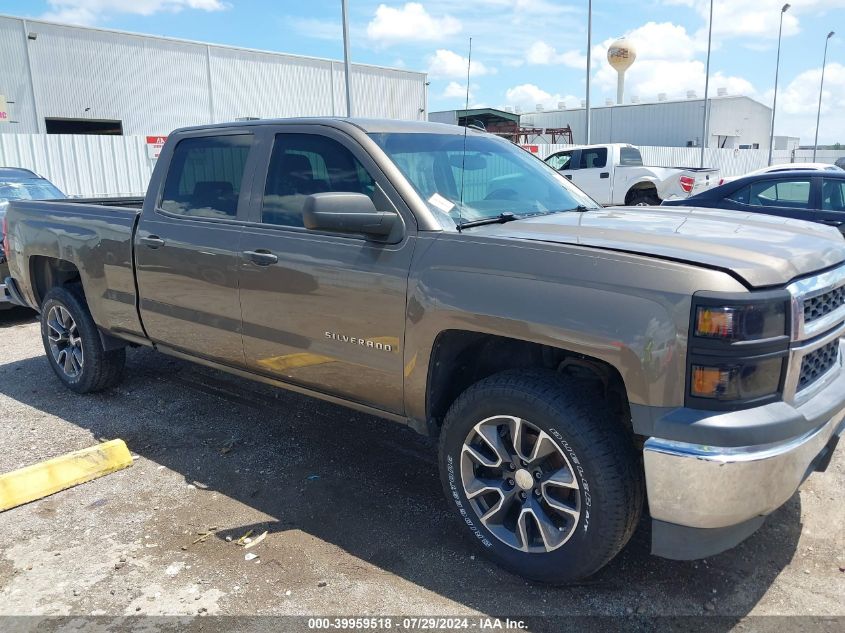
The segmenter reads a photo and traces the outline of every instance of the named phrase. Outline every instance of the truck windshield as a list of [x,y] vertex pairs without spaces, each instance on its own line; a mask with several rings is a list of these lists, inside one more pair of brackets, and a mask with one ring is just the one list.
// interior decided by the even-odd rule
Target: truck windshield
[[464,154],[464,136],[454,134],[399,133],[373,133],[371,137],[393,161],[446,228],[462,222],[473,222],[508,214],[520,217],[566,211],[596,209],[600,206],[553,169],[524,150],[500,138],[471,134],[466,137],[466,150]]
[[65,198],[64,194],[48,181],[43,179],[30,179],[26,180],[9,182],[0,181],[0,202],[12,200],[44,200]]

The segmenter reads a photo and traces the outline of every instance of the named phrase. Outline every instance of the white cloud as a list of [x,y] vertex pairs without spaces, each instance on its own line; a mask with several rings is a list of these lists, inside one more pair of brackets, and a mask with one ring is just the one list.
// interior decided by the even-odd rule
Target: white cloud
[[531,45],[526,52],[525,59],[529,64],[542,65],[556,65],[560,64],[577,69],[586,69],[586,56],[577,50],[570,50],[559,54],[556,49],[542,40],[538,40]]
[[161,12],[178,12],[185,9],[193,9],[207,11],[219,11],[229,8],[229,5],[221,0],[46,0],[50,10],[41,16],[44,19],[67,23],[88,25],[97,23],[111,14],[128,14],[146,16]]
[[[801,73],[784,88],[779,89],[776,129],[777,133],[801,137],[802,143],[812,143],[814,137],[821,75],[821,68],[815,68]],[[830,62],[826,68],[819,137],[820,143],[845,142],[845,117],[840,116],[845,107],[845,65],[838,62]],[[766,97],[771,100],[771,90]]]
[[[442,94],[442,97],[450,99],[459,98],[466,98],[467,92],[466,84],[465,86],[456,81],[450,81],[447,85]],[[474,96],[471,88],[469,98],[473,100]]]
[[520,106],[524,112],[531,112],[535,111],[536,105],[540,104],[546,109],[557,109],[558,103],[565,102],[568,107],[576,107],[580,106],[580,99],[571,95],[564,96],[558,93],[553,94],[546,91],[534,84],[526,83],[512,87],[505,92],[506,106]]
[[[715,0],[713,19],[714,38],[745,38],[776,39],[777,35],[783,0]],[[783,17],[783,32],[786,37],[800,33],[800,16],[805,13],[814,15],[836,9],[845,8],[845,0],[795,0],[790,9]],[[664,4],[671,6],[686,6],[695,9],[704,21],[704,30],[709,19],[709,0],[663,0]]]
[[[467,72],[468,58],[464,57],[453,51],[445,49],[438,49],[433,56],[428,57],[428,67],[427,72],[433,78],[466,78]],[[473,60],[471,63],[470,74],[477,77],[495,73],[495,70],[486,66],[480,61]]]
[[437,41],[459,33],[462,28],[461,22],[450,15],[445,14],[440,17],[433,17],[421,3],[409,2],[399,9],[383,4],[379,5],[373,18],[367,26],[367,36],[372,40],[386,45],[412,41]]

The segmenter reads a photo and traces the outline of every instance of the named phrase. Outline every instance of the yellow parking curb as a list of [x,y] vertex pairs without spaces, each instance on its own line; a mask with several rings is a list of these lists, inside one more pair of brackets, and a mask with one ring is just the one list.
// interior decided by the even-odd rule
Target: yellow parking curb
[[0,512],[41,498],[127,467],[132,465],[132,458],[124,440],[116,439],[98,445],[77,451],[7,473],[0,476]]

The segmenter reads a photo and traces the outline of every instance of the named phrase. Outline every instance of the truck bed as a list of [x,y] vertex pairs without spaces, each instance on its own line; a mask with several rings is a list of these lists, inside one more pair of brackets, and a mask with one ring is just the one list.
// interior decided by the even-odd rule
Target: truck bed
[[46,281],[39,277],[50,259],[70,262],[65,274],[71,276],[77,273],[82,281],[87,295],[94,294],[88,302],[96,322],[106,330],[144,336],[137,308],[136,287],[133,266],[133,237],[143,203],[143,198],[95,198],[11,202],[7,210],[10,250],[16,251],[10,262],[31,262],[27,270],[10,270],[11,274],[29,294],[26,298],[31,305],[39,305],[42,299],[39,289]]
[[50,201],[58,203],[83,204],[87,205],[124,208],[141,209],[144,201],[144,197],[96,197],[92,198],[69,198]]

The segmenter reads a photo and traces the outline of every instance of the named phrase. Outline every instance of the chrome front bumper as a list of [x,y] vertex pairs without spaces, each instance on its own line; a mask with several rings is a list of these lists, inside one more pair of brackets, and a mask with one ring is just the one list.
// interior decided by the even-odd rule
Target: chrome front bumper
[[[817,460],[834,438],[842,434],[845,423],[845,373],[841,368],[838,374],[808,400],[793,409],[813,423],[812,430],[800,436],[771,444],[740,447],[718,447],[650,438],[644,444],[644,463],[649,507],[652,519],[691,528],[726,528],[771,513],[789,499],[812,470]],[[755,408],[726,415],[761,415]],[[840,359],[845,357],[845,341],[840,341]]]

